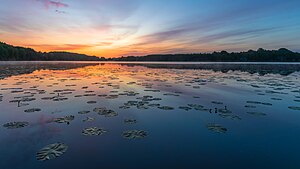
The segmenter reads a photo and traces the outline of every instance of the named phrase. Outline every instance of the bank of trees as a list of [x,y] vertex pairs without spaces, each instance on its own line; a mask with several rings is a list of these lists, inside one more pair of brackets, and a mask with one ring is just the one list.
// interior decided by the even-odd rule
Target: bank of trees
[[163,61],[192,62],[247,62],[300,62],[300,54],[289,50],[284,48],[277,50],[266,50],[261,48],[256,51],[251,50],[244,52],[229,53],[225,51],[209,53],[205,53],[183,54],[161,54],[142,56],[131,56],[109,59],[115,61]]
[[82,54],[73,53],[65,52],[48,52],[50,53],[42,52],[37,52],[34,50],[30,48],[17,47],[15,46],[9,45],[5,43],[0,42],[0,60],[5,61],[55,61],[53,60],[60,61],[93,61],[106,60],[103,58],[99,58],[94,56],[90,56]]
[[42,52],[37,52],[30,48],[17,47],[0,42],[0,60],[5,61],[65,61],[166,61],[173,62],[171,61],[182,62],[246,62],[300,62],[300,53],[294,52],[284,48],[277,50],[266,50],[261,48],[256,51],[251,50],[244,52],[229,53],[225,51],[209,53],[178,54],[161,54],[142,56],[131,56],[107,59],[94,56],[90,56],[82,54],[73,53],[67,52],[48,52],[50,53]]

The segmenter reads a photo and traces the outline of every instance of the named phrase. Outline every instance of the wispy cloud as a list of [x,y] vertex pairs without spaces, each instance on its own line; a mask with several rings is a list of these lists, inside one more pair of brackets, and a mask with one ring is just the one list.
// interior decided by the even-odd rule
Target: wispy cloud
[[145,1],[140,0],[24,0],[11,0],[3,2],[0,8],[0,40],[17,45],[24,45],[41,51],[64,50],[88,54],[103,55],[109,57],[124,55],[139,55],[157,53],[176,53],[205,52],[228,49],[235,50],[246,50],[250,48],[265,47],[269,48],[282,46],[293,49],[298,49],[300,21],[299,0],[290,0],[286,1],[278,0],[243,0],[239,1],[217,0],[212,1],[208,0],[166,0],[162,1],[154,0]]
[[46,44],[28,44],[25,46],[36,48],[41,48],[48,51],[63,51],[80,50],[88,48],[93,47],[94,47],[94,45],[78,44],[64,44],[60,45]]
[[[272,32],[276,29],[278,30],[278,28],[261,28],[261,29],[254,28],[252,29],[239,29],[226,31],[219,33],[214,34],[201,37],[197,40],[190,43],[198,43],[196,44],[203,43],[208,43],[229,38],[232,40],[232,38],[234,38],[238,37],[238,40],[243,39],[249,39],[249,38],[254,36],[255,35],[260,35],[263,33],[267,33],[272,31]],[[245,37],[247,38],[242,38]],[[233,41],[228,41],[231,42]]]
[[100,42],[92,44],[62,44],[58,45],[50,44],[24,44],[21,46],[26,46],[39,49],[43,49],[47,51],[66,51],[79,50],[83,50],[89,48],[97,47],[101,47],[105,46],[106,47],[112,44],[112,42],[109,42],[103,41],[101,42]]
[[42,4],[43,2],[43,4],[47,9],[51,7],[60,8],[65,7],[69,7],[69,5],[65,3],[59,1],[45,0],[35,0],[41,2]]

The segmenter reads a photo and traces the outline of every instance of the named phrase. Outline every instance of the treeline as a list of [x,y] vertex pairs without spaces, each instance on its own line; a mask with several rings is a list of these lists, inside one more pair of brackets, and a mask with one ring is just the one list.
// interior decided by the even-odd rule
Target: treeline
[[106,58],[101,58],[94,56],[90,56],[82,54],[73,53],[67,52],[48,52],[50,53],[46,53],[45,58],[47,60],[53,60],[70,61],[104,61],[105,59]]
[[131,56],[116,58],[112,58],[108,60],[115,61],[163,61],[170,62],[174,61],[179,62],[300,62],[300,53],[293,52],[287,49],[283,48],[276,50],[266,50],[261,48],[256,51],[251,50],[244,52],[229,53],[225,51],[209,53],[182,54],[161,54],[142,56]]
[[171,61],[180,62],[300,62],[300,53],[294,52],[284,48],[277,50],[266,50],[261,48],[256,51],[252,50],[245,52],[235,52],[229,53],[225,51],[209,53],[178,54],[161,54],[142,56],[129,56],[116,58],[112,58],[106,59],[103,57],[89,56],[84,54],[80,54],[67,52],[37,52],[30,48],[18,47],[10,45],[0,42],[0,61],[142,61],[160,61],[173,62]]
[[67,52],[48,52],[50,53],[42,52],[37,52],[34,50],[30,48],[18,47],[10,45],[0,42],[0,60],[3,61],[98,61],[105,60],[103,57],[99,58],[95,56],[90,56],[82,54],[73,53]]

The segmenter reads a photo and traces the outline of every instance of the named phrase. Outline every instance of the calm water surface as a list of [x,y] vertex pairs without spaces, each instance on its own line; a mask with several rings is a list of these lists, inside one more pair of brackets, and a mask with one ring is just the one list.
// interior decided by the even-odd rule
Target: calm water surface
[[[129,169],[195,169],[204,168],[215,169],[226,168],[230,169],[235,168],[252,169],[262,168],[283,169],[300,169],[300,64],[247,64],[203,63],[199,64],[133,63],[62,62],[0,62],[0,169],[69,169],[83,168],[94,169],[114,169],[118,168]],[[54,144],[62,146],[57,149],[40,152],[45,146]]]

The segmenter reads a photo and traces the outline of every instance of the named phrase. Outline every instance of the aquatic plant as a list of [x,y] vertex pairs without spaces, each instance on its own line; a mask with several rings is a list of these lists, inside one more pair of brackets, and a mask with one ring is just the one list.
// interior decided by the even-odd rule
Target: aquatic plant
[[24,110],[24,112],[29,113],[31,113],[41,111],[41,109],[39,108],[30,108],[32,109],[28,109]]
[[78,114],[87,114],[91,111],[79,111]]
[[126,130],[128,131],[124,131],[122,134],[123,137],[127,139],[132,139],[143,138],[147,136],[148,135],[146,131],[140,130]]
[[68,147],[66,144],[60,143],[53,143],[55,144],[50,144],[39,150],[36,154],[36,159],[39,161],[44,161],[53,159],[58,157],[65,153],[67,151]]
[[211,103],[216,104],[223,104],[223,102],[216,101],[212,101]]
[[100,115],[104,115],[106,117],[113,117],[118,115],[118,113],[113,110],[107,109],[105,107],[101,107],[99,108],[95,108],[92,110]]
[[177,108],[182,109],[186,111],[188,111],[192,109],[191,107],[185,106],[180,106]]
[[157,108],[160,108],[158,109],[167,110],[173,110],[175,108],[168,106],[161,106]]
[[133,124],[137,123],[137,120],[133,119],[125,119],[124,122],[126,124]]
[[294,106],[289,106],[288,108],[292,110],[300,110],[300,107]]
[[53,122],[60,123],[65,123],[69,124],[73,119],[74,121],[75,116],[71,115],[69,115],[67,116],[53,119]]
[[90,122],[95,120],[95,118],[91,117],[87,117],[81,121],[86,122]]
[[107,132],[107,131],[101,128],[95,127],[89,127],[91,128],[87,128],[83,129],[82,134],[88,136],[92,136],[101,135]]
[[27,122],[10,122],[5,124],[2,126],[8,129],[13,129],[25,127],[29,125],[29,123]]
[[95,101],[87,101],[87,104],[94,104],[98,102]]
[[261,112],[247,112],[248,114],[258,116],[266,116],[266,114]]
[[211,131],[218,133],[226,133],[227,131],[228,130],[224,127],[218,124],[216,124],[210,123],[212,124],[207,124],[206,127]]
[[252,104],[259,104],[264,105],[273,106],[271,105],[273,104],[264,102],[254,101],[247,101],[247,103]]

